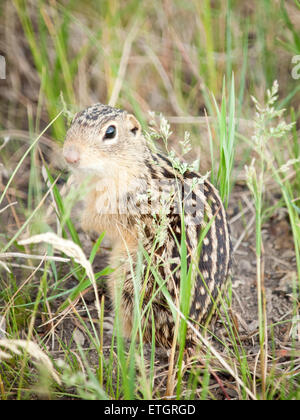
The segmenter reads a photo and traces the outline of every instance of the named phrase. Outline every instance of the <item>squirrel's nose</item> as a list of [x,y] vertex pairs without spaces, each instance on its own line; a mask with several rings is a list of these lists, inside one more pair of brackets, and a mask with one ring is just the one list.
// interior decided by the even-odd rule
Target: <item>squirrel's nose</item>
[[73,164],[78,163],[80,159],[80,155],[78,150],[73,146],[69,146],[63,149],[63,155],[65,159],[69,164]]

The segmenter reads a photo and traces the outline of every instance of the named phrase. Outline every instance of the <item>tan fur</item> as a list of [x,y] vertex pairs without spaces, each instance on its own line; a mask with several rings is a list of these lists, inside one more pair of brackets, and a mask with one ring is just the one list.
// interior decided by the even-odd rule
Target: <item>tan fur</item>
[[[185,188],[190,179],[199,179],[199,175],[188,171],[182,175],[172,165],[168,158],[150,150],[142,133],[140,125],[134,116],[124,111],[97,103],[76,115],[67,134],[63,150],[64,156],[70,165],[78,182],[82,182],[85,177],[90,177],[85,200],[85,207],[82,217],[82,226],[85,231],[99,233],[105,232],[113,245],[109,263],[115,269],[108,281],[108,289],[114,305],[118,305],[124,336],[130,336],[134,303],[134,289],[133,278],[136,265],[139,242],[153,259],[153,264],[157,269],[174,301],[178,300],[180,281],[180,270],[176,269],[180,263],[180,251],[178,247],[181,235],[181,216],[185,219],[188,256],[188,264],[193,264],[193,272],[195,279],[192,292],[191,317],[201,323],[226,280],[230,269],[231,246],[225,211],[215,188],[207,182],[193,185],[184,203],[184,208],[192,207],[200,203],[201,207],[198,217],[193,219],[193,214],[185,210],[183,215],[177,213],[175,202],[181,188]],[[147,302],[152,301],[152,313],[155,318],[155,334],[157,343],[166,347],[171,346],[174,332],[174,320],[163,295],[151,273],[145,286],[145,295],[142,309],[148,307]],[[179,186],[179,190],[172,193],[170,201],[160,205],[153,211],[153,198],[160,190],[162,181]],[[152,249],[158,234],[153,220],[162,222],[164,217],[160,215],[160,209],[167,210],[163,240]],[[202,244],[200,259],[196,261],[198,239],[202,231],[211,221],[211,226],[205,239]],[[142,320],[145,332],[144,339],[150,342],[152,335],[151,316]],[[151,209],[142,212],[142,204],[148,203],[148,189],[151,189]],[[110,136],[108,128],[115,127],[114,136]],[[193,334],[188,330],[188,340],[193,342]],[[142,284],[135,285],[141,290]]]

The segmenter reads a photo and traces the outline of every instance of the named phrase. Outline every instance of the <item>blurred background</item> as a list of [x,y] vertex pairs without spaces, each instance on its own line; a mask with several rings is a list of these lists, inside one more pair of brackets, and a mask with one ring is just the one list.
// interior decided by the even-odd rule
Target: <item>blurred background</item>
[[[69,110],[74,111],[95,102],[109,103],[134,111],[143,123],[149,109],[174,118],[169,121],[177,123],[188,123],[188,129],[198,133],[200,122],[189,117],[204,116],[204,107],[210,116],[214,114],[211,93],[219,100],[222,92],[223,78],[229,83],[234,71],[238,118],[251,119],[254,112],[250,94],[261,100],[274,80],[278,80],[280,88],[280,99],[285,107],[294,107],[299,118],[300,81],[292,77],[294,56],[300,55],[300,8],[298,0],[255,0],[251,1],[219,0],[164,1],[114,0],[62,1],[0,0],[0,55],[4,56],[6,63],[6,79],[0,79],[0,130],[28,130],[31,124],[38,131],[57,115],[64,103]],[[66,128],[64,118],[59,118],[52,126],[51,133],[54,140],[59,143],[63,141]],[[295,68],[294,76],[300,74]]]

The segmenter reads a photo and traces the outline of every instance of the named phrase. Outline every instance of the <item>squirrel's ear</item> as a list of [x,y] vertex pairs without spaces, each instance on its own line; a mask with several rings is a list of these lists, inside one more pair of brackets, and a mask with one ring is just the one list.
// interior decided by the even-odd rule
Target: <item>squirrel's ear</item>
[[135,117],[132,114],[128,114],[130,115],[127,115],[127,121],[128,127],[132,134],[136,135],[137,133],[141,131],[141,126],[140,124]]

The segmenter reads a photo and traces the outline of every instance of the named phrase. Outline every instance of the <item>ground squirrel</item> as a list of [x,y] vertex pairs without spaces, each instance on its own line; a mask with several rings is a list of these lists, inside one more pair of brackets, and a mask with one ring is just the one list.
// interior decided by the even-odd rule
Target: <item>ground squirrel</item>
[[[223,205],[216,189],[206,180],[202,182],[200,175],[190,170],[179,171],[170,158],[159,152],[152,150],[142,132],[141,125],[134,116],[125,111],[101,104],[96,104],[76,114],[67,133],[63,149],[64,158],[72,169],[75,177],[81,181],[85,176],[89,176],[89,187],[84,200],[85,206],[82,216],[82,226],[85,231],[93,231],[99,234],[105,231],[112,244],[110,265],[115,269],[108,280],[108,288],[113,302],[119,306],[124,335],[129,337],[132,327],[132,319],[134,300],[134,292],[133,275],[138,281],[139,294],[144,294],[141,310],[149,308],[142,320],[145,341],[151,341],[154,320],[156,342],[165,347],[171,347],[174,334],[174,319],[166,300],[165,294],[156,280],[157,276],[163,281],[172,299],[176,301],[180,284],[180,252],[183,221],[185,228],[187,256],[187,265],[192,264],[194,281],[191,293],[190,317],[197,325],[204,321],[212,306],[212,302],[227,280],[231,262],[231,246],[229,230]],[[140,243],[149,257],[152,269],[147,271],[148,265],[144,261],[144,267],[147,274],[145,283],[143,276],[135,274]],[[187,338],[189,342],[195,341],[193,332],[188,329]],[[198,244],[201,233],[206,228],[207,232],[199,248]],[[120,291],[120,301],[116,296]]]

